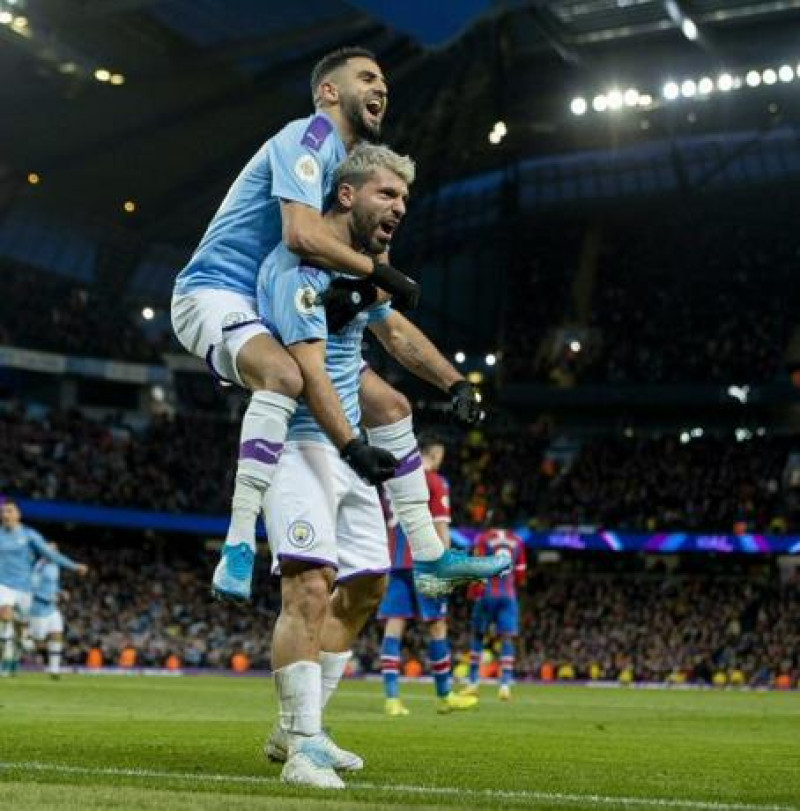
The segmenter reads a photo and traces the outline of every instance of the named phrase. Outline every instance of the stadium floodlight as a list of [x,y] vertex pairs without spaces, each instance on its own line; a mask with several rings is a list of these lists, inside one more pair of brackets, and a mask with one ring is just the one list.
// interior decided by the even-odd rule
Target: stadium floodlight
[[750,70],[746,75],[745,80],[748,86],[753,88],[759,86],[761,83],[762,78],[760,73],[755,70]]
[[690,433],[692,438],[702,438],[704,434],[704,431],[701,427],[697,427],[692,429]]
[[687,432],[682,432],[680,436],[680,440],[682,444],[686,444],[690,442],[691,438],[690,434]]
[[131,214],[135,212],[137,208],[136,202],[132,200],[126,200],[123,205],[123,208],[126,213]]
[[778,76],[775,70],[770,68],[763,71],[762,75],[762,79],[765,85],[774,85],[778,80]]
[[489,133],[488,139],[490,143],[494,145],[498,145],[502,140],[502,136],[498,132],[493,130],[493,131]]
[[717,85],[718,89],[722,92],[729,92],[733,88],[734,84],[734,80],[732,76],[728,73],[723,73],[718,77],[717,81]]
[[27,18],[23,16],[17,16],[12,20],[11,24],[12,28],[16,31],[22,31],[28,27],[29,22]]
[[593,109],[597,112],[604,112],[608,107],[608,101],[605,95],[599,95],[594,97],[592,104]]
[[697,89],[697,84],[692,80],[686,80],[681,84],[680,91],[683,96],[687,98],[690,98],[696,95]]
[[493,130],[499,134],[501,138],[507,135],[508,130],[506,125],[504,121],[499,121],[494,124]]
[[572,113],[577,116],[583,116],[587,111],[588,105],[585,99],[581,97],[576,97],[571,101],[570,108]]
[[681,31],[686,38],[691,41],[697,41],[699,34],[698,27],[691,18],[685,17],[681,24]]
[[95,70],[94,75],[97,81],[102,82],[108,82],[111,77],[110,71],[104,68],[99,68]]
[[778,76],[781,82],[787,83],[793,81],[794,77],[794,71],[790,65],[784,65],[780,67],[778,72]]
[[151,396],[154,401],[159,402],[164,402],[166,397],[166,393],[164,387],[160,385],[153,385],[151,389]]
[[123,85],[125,82],[125,78],[123,74],[116,73],[111,75],[109,80],[112,85],[119,86]]
[[486,365],[491,367],[495,365],[497,361],[496,355],[492,353],[488,353],[485,358]]
[[28,174],[27,180],[30,185],[38,185],[42,179],[38,173],[32,172]]
[[8,11],[0,11],[0,24],[5,25],[9,25],[13,22],[14,18],[13,14]]
[[678,98],[680,94],[680,88],[678,84],[674,82],[667,82],[663,87],[662,92],[663,96],[668,100],[674,100]]
[[711,78],[706,76],[700,79],[697,86],[698,93],[702,95],[707,95],[713,92],[714,84]]
[[607,95],[608,110],[617,110],[621,108],[623,104],[623,94],[617,89],[612,89]]
[[649,94],[641,94],[637,101],[638,106],[645,108],[651,106],[653,103],[653,97]]
[[143,319],[148,321],[152,320],[155,316],[155,310],[151,307],[147,306],[142,309],[141,314]]
[[464,363],[466,359],[466,354],[462,351],[457,351],[454,356],[456,363],[460,364]]
[[639,101],[640,95],[637,89],[633,88],[628,88],[625,92],[623,97],[624,103],[627,107],[635,107]]
[[569,347],[572,352],[577,354],[581,351],[582,347],[580,341],[576,340],[570,341]]

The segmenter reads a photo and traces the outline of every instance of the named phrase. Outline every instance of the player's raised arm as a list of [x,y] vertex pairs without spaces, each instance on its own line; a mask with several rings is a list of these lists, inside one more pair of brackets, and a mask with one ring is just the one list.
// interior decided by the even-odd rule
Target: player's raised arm
[[451,395],[453,412],[457,419],[466,424],[478,424],[484,417],[479,392],[449,362],[423,332],[404,316],[393,311],[381,321],[370,323],[370,328],[390,355],[416,376]]
[[81,575],[85,575],[88,571],[88,566],[77,562],[59,552],[51,547],[39,533],[31,532],[29,536],[30,543],[33,545],[38,554],[61,567],[77,572]]

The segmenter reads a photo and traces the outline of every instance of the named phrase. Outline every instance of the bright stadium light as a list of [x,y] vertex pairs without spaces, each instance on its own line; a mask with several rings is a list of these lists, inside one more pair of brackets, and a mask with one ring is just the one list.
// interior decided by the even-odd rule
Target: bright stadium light
[[674,82],[667,82],[663,87],[662,92],[663,96],[668,100],[673,100],[677,99],[680,94],[680,88],[678,84]]
[[633,107],[637,105],[639,101],[640,95],[637,89],[633,88],[628,88],[625,92],[623,97],[625,105],[629,107]]
[[504,121],[499,121],[495,123],[493,130],[501,136],[501,138],[507,135],[508,130],[506,125]]
[[119,86],[123,85],[125,82],[125,78],[123,74],[115,73],[110,76],[110,82],[112,85]]
[[496,131],[493,131],[489,133],[488,139],[490,143],[494,145],[498,145],[502,140],[502,136]]
[[703,95],[707,95],[713,92],[714,87],[714,83],[710,77],[702,77],[698,83],[697,88],[699,94]]
[[696,41],[698,37],[699,33],[697,26],[691,18],[685,17],[681,24],[681,28],[682,32],[687,39],[691,41]]
[[722,92],[728,92],[732,89],[734,84],[734,80],[732,76],[727,73],[723,73],[718,77],[717,81],[717,85],[718,89]]
[[682,432],[680,436],[680,440],[682,444],[686,444],[690,442],[691,438],[690,434],[687,432]]
[[617,110],[621,108],[623,104],[623,94],[618,90],[613,88],[607,95],[608,108],[611,110]]
[[155,310],[151,307],[147,306],[142,309],[141,314],[143,319],[148,321],[152,320],[155,316]]
[[572,352],[577,354],[581,351],[582,347],[580,341],[576,340],[570,341],[569,347]]
[[580,116],[584,115],[587,111],[588,107],[587,103],[585,99],[581,97],[577,97],[572,100],[570,107],[571,111],[575,116]]
[[96,80],[100,82],[108,82],[111,77],[111,72],[104,68],[99,68],[93,73]]
[[687,98],[690,98],[696,95],[697,87],[696,83],[692,80],[685,80],[681,85],[680,91],[683,96]]
[[778,76],[781,82],[787,83],[793,81],[794,77],[794,72],[791,66],[787,65],[782,65],[778,72]]
[[460,364],[464,363],[466,359],[466,354],[462,351],[457,351],[454,356],[456,363]]
[[692,429],[690,433],[692,438],[702,438],[704,434],[704,431],[701,427],[697,427]]
[[761,74],[755,70],[750,70],[746,75],[745,80],[748,86],[755,88],[761,84]]
[[0,11],[0,24],[5,25],[10,25],[14,19],[14,15],[7,11]]
[[495,365],[497,361],[496,355],[492,353],[488,353],[485,358],[486,365],[491,367]]
[[645,108],[651,106],[653,103],[653,97],[649,94],[641,94],[637,100],[638,106]]
[[778,76],[775,70],[771,69],[765,69],[762,74],[762,79],[765,85],[774,85],[778,80]]
[[597,112],[604,112],[608,107],[608,101],[605,95],[599,95],[594,97],[592,104],[593,109]]

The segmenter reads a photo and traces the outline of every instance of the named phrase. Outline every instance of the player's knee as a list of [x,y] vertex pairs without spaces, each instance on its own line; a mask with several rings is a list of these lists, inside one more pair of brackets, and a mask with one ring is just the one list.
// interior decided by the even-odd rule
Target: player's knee
[[404,394],[387,385],[373,390],[362,391],[361,403],[366,424],[372,428],[385,425],[390,425],[411,416],[412,411],[410,402]]
[[324,568],[314,567],[292,574],[283,573],[282,592],[282,611],[287,614],[303,620],[309,626],[321,626],[327,612],[331,585],[331,579]]
[[236,359],[237,369],[244,384],[252,391],[271,391],[296,400],[301,394],[303,386],[302,376],[296,361],[272,338],[265,335],[257,335],[242,347]]

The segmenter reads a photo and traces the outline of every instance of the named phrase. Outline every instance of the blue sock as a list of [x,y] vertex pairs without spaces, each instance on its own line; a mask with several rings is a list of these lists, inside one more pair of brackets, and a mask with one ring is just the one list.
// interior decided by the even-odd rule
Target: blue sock
[[383,642],[381,654],[381,668],[383,676],[385,694],[387,698],[397,698],[399,694],[399,678],[400,662],[401,640],[395,637],[385,636]]
[[501,656],[501,685],[505,686],[509,685],[513,679],[515,659],[515,646],[514,641],[508,638],[504,638],[502,643]]
[[473,638],[470,654],[470,661],[469,680],[472,685],[477,685],[479,681],[481,659],[483,651],[483,636],[476,634]]
[[429,658],[434,678],[436,693],[441,698],[445,697],[451,692],[451,661],[449,640],[445,639],[431,639],[429,645]]

